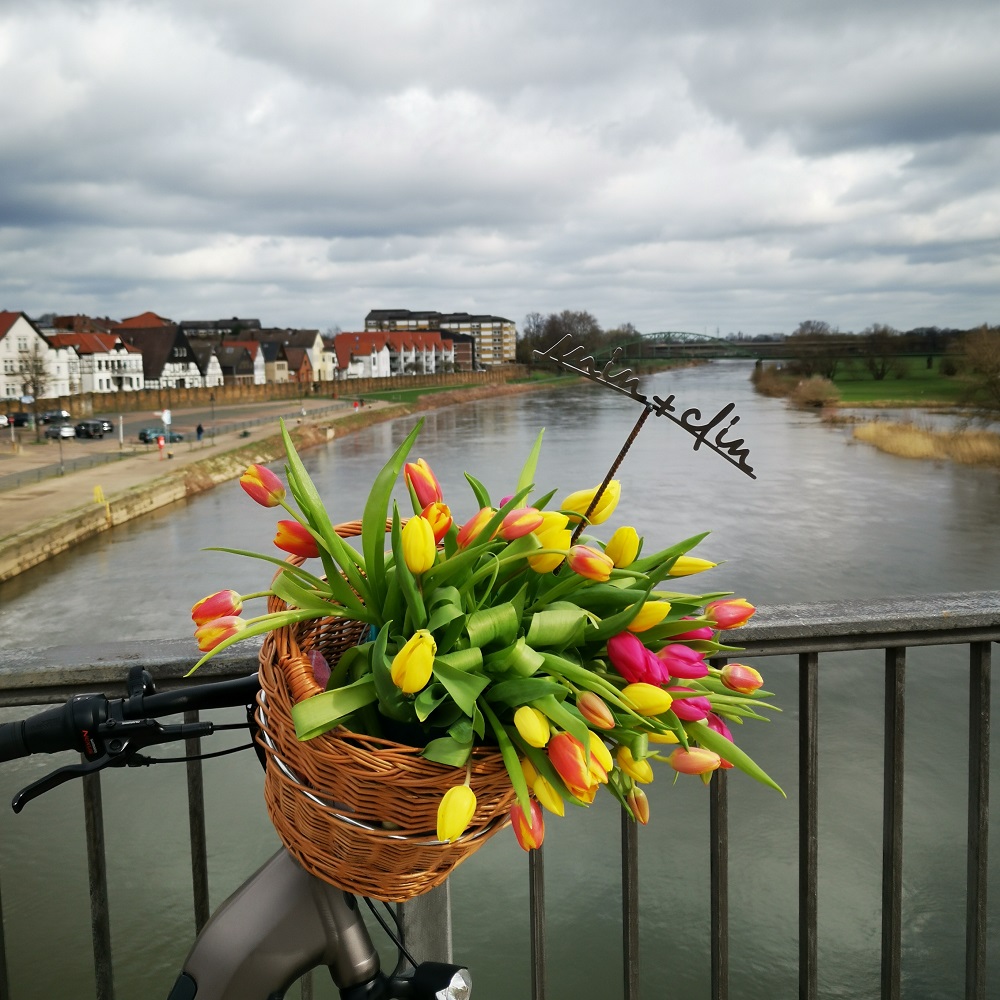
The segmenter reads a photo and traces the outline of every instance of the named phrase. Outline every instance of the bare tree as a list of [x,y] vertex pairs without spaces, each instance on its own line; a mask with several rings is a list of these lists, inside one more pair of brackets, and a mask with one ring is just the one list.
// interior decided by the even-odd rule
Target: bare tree
[[969,377],[968,387],[961,401],[985,413],[993,413],[1000,409],[1000,327],[990,327],[985,324],[962,337],[961,344]]
[[890,326],[876,323],[866,328],[861,334],[860,349],[865,366],[875,381],[882,381],[890,374],[899,374],[902,368],[899,355],[903,345],[902,338],[899,332]]
[[793,368],[796,373],[807,378],[818,375],[831,380],[835,377],[838,368],[846,353],[839,330],[830,327],[825,321],[807,320],[801,322],[794,332],[787,340],[787,344],[793,356]]
[[33,419],[36,430],[36,439],[41,441],[41,430],[38,419],[38,401],[46,397],[51,381],[51,376],[47,356],[47,350],[39,340],[35,339],[30,350],[19,355],[18,362],[18,373],[22,388],[22,393],[33,398],[32,407]]

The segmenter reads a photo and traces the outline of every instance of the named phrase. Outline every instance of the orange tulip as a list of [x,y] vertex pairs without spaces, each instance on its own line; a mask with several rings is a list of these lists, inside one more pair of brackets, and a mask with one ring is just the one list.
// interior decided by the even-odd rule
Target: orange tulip
[[285,497],[285,488],[280,479],[271,471],[265,467],[257,464],[251,464],[240,479],[240,486],[259,504],[266,507],[272,507],[280,505]]
[[526,816],[520,805],[516,803],[511,807],[510,814],[513,829],[517,840],[522,849],[529,851],[541,847],[544,839],[544,821],[541,809],[537,801],[531,800],[529,812],[531,816]]
[[278,520],[277,525],[277,530],[274,540],[276,546],[286,552],[306,558],[316,558],[319,554],[318,544],[309,529],[299,522],[294,520]]

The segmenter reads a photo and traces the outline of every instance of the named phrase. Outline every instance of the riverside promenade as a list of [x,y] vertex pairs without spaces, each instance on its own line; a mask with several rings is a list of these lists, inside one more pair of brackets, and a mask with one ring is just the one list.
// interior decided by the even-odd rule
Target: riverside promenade
[[[33,431],[21,432],[21,446],[15,449],[9,438],[0,435],[0,483],[19,483],[12,488],[0,489],[0,583],[97,533],[238,476],[251,462],[272,462],[282,455],[278,421],[283,418],[301,448],[331,440],[341,427],[341,433],[406,411],[382,402],[369,403],[356,412],[351,403],[312,398],[299,404],[285,401],[255,405],[252,413],[227,413],[220,408],[216,415],[228,430],[197,442],[194,427],[200,416],[176,412],[173,428],[182,430],[186,439],[161,449],[131,441],[121,447],[115,435],[100,441],[65,441],[61,447],[65,473],[59,476],[60,448],[55,440],[36,444]],[[112,461],[76,470],[72,464],[79,453],[95,456],[103,451]],[[152,414],[145,422],[154,427],[158,421]]]

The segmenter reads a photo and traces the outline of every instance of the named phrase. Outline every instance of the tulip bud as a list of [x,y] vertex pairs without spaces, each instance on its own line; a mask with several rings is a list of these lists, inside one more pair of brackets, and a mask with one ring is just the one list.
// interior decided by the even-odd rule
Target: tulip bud
[[715,567],[717,564],[706,560],[695,557],[691,557],[682,555],[677,558],[668,572],[669,577],[681,577],[695,574]]
[[459,530],[456,537],[456,543],[460,549],[466,548],[475,541],[497,511],[490,507],[484,507],[464,524]]
[[619,480],[611,480],[600,496],[593,510],[587,515],[588,510],[593,502],[599,487],[578,491],[573,493],[560,503],[560,507],[563,511],[570,512],[570,519],[575,522],[579,522],[586,515],[591,524],[600,524],[607,520],[617,507],[620,497],[621,485]]
[[612,729],[616,724],[615,718],[606,702],[595,693],[590,691],[583,691],[576,697],[576,707],[584,718],[590,725],[600,729]]
[[521,705],[514,714],[514,723],[521,737],[531,746],[541,748],[548,743],[550,735],[550,727],[548,719],[542,712],[528,705]]
[[668,762],[673,769],[680,773],[694,775],[704,775],[719,768],[723,764],[719,755],[705,748],[693,747],[686,749],[678,746],[667,758]]
[[318,546],[315,538],[307,527],[295,520],[278,520],[277,525],[277,530],[274,540],[276,546],[286,552],[306,558],[316,558],[319,554]]
[[420,516],[429,522],[432,528],[435,543],[440,543],[450,528],[453,521],[450,509],[445,503],[434,502],[426,506],[421,512]]
[[286,491],[284,486],[275,473],[263,466],[256,464],[251,464],[239,480],[241,486],[251,498],[264,507],[271,507],[278,506],[284,499]]
[[572,571],[583,577],[599,582],[606,582],[610,577],[611,570],[615,567],[612,561],[605,553],[584,545],[574,545],[569,551],[567,558],[567,563]]
[[755,612],[756,608],[743,598],[712,601],[706,605],[704,613],[705,619],[713,623],[720,629],[732,629],[743,625]]
[[207,596],[196,603],[191,610],[191,616],[197,627],[201,626],[221,617],[238,616],[242,609],[242,596],[232,590],[225,590]]
[[406,566],[414,574],[424,573],[433,566],[436,555],[436,547],[433,530],[429,521],[420,515],[408,520],[402,529],[401,536],[403,555]]
[[649,821],[649,804],[648,799],[644,791],[637,786],[633,786],[626,799],[630,810],[635,820],[645,826]]
[[671,643],[660,650],[656,655],[666,673],[671,677],[682,679],[697,679],[705,676],[709,673],[708,666],[704,660],[704,654],[680,643]]
[[220,643],[246,628],[246,623],[242,618],[235,616],[222,616],[199,626],[195,631],[194,635],[200,651],[209,652],[216,648]]
[[733,662],[726,664],[722,669],[720,675],[723,684],[731,690],[744,695],[751,695],[763,685],[763,678],[757,670],[747,665]]
[[537,801],[531,800],[529,810],[530,816],[526,816],[519,803],[515,802],[510,811],[511,823],[516,839],[523,850],[528,851],[541,847],[544,839],[544,821],[541,809]]
[[436,642],[429,631],[422,629],[414,633],[394,657],[390,668],[391,680],[405,694],[413,694],[423,689],[430,680],[434,657],[436,653]]
[[541,526],[544,520],[540,511],[533,507],[522,507],[510,511],[504,518],[501,524],[499,533],[504,540],[511,541],[533,532]]
[[632,779],[641,783],[649,783],[653,781],[653,775],[652,768],[648,760],[644,759],[636,760],[627,746],[622,745],[618,749],[616,758],[619,768]]
[[620,526],[612,535],[605,547],[605,554],[609,556],[617,568],[624,568],[631,564],[638,555],[640,540],[635,528],[630,526]]
[[438,481],[430,467],[424,459],[420,458],[414,463],[405,463],[404,468],[404,477],[408,485],[413,489],[420,507],[424,508],[429,504],[435,502],[441,502],[443,498],[442,490]]
[[451,842],[456,840],[462,835],[469,825],[475,812],[477,802],[475,794],[468,785],[460,785],[449,788],[442,798],[437,811],[437,840],[443,842]]
[[627,627],[629,631],[638,633],[646,631],[661,622],[671,610],[671,603],[664,601],[646,601]]
[[[711,703],[707,697],[695,695],[691,697],[675,697],[672,706],[672,710],[677,717],[685,721],[703,721],[711,710]],[[677,687],[668,689],[673,693],[678,695],[691,691],[691,688]]]
[[626,686],[621,693],[626,702],[640,715],[649,717],[661,715],[670,710],[673,700],[671,696],[660,687],[648,683],[638,682]]

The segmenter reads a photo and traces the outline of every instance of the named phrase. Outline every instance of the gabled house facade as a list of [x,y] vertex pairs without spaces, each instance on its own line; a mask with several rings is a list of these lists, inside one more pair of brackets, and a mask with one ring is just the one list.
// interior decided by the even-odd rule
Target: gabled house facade
[[[255,385],[263,385],[267,382],[265,360],[260,343],[252,340],[223,340],[216,350],[224,375],[227,379],[236,378],[240,381]],[[241,351],[246,353],[246,359],[241,358]]]
[[78,361],[73,349],[51,347],[39,329],[24,313],[1,311],[0,316],[0,398],[9,403],[27,395],[38,395],[44,398],[55,398],[68,395],[72,368],[71,359]]
[[202,379],[201,386],[206,387],[214,387],[223,385],[225,381],[222,368],[212,343],[193,339],[188,339],[188,345],[193,355]]
[[139,349],[126,343],[116,334],[93,332],[78,333],[70,332],[56,332],[47,338],[50,344],[57,348],[72,347],[78,357],[78,386],[70,392],[101,393],[140,391],[144,388],[143,359]]
[[284,345],[277,341],[263,341],[260,345],[260,349],[263,356],[265,365],[266,381],[270,383],[282,384],[289,381],[289,371]]
[[302,348],[307,352],[309,361],[310,381],[316,380],[316,374],[322,371],[323,337],[318,330],[302,330],[266,328],[266,329],[245,331],[240,339],[252,339],[262,344],[278,342],[287,348]]
[[438,331],[398,331],[394,332],[365,331],[339,334],[334,338],[338,362],[338,378],[373,378],[412,374],[430,374],[452,369],[454,364],[454,349],[450,340],[443,339]]
[[[198,360],[188,340],[175,324],[145,328],[132,328],[120,325],[113,330],[124,342],[138,348],[142,354],[145,388],[156,389],[198,387],[206,385],[206,376],[199,367]],[[213,385],[222,385],[221,369],[217,362]]]

